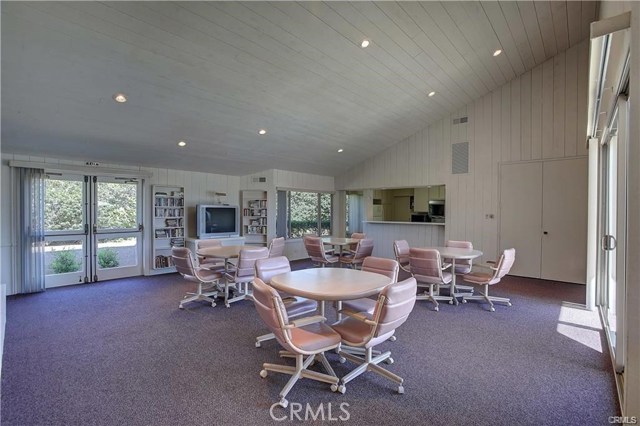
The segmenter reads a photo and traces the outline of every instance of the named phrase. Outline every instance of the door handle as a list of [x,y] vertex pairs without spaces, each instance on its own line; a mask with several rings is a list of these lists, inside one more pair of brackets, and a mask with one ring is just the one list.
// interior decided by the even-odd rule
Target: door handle
[[617,241],[615,237],[611,235],[604,235],[601,240],[601,246],[602,250],[609,251],[615,250],[617,246]]

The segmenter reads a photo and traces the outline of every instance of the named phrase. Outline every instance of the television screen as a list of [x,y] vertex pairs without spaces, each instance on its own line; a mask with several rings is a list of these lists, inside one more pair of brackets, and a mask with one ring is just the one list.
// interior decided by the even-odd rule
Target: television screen
[[232,207],[215,207],[217,208],[209,207],[205,207],[205,226],[204,233],[208,234],[223,233],[232,233],[236,232],[236,208]]

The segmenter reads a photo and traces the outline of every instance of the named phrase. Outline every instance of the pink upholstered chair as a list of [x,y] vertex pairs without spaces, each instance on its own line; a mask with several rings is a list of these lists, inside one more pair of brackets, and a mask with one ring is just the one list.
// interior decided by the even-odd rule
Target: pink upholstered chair
[[[363,262],[361,270],[363,271],[376,273],[384,275],[390,278],[392,283],[397,282],[399,270],[399,266],[398,262],[391,259],[375,257],[367,257]],[[377,298],[364,298],[342,302],[343,309],[355,312],[364,312],[372,314],[375,309]]]
[[348,252],[340,256],[339,259],[341,265],[348,265],[353,268],[357,270],[357,266],[362,264],[365,259],[372,255],[372,252],[374,247],[374,243],[372,239],[360,239],[356,246],[356,249],[352,252]]
[[512,305],[509,298],[489,296],[488,292],[489,286],[499,283],[504,276],[508,274],[515,261],[515,249],[511,248],[504,251],[497,262],[488,262],[490,265],[476,265],[487,269],[492,272],[472,272],[462,277],[465,282],[484,287],[484,291],[477,295],[463,295],[463,304],[470,300],[478,300],[489,303],[491,312],[495,311],[493,302],[497,302],[506,303],[508,307]]
[[[226,278],[224,291],[225,299],[225,306],[229,308],[230,304],[245,299],[249,292],[249,285],[255,278],[255,264],[257,260],[267,258],[269,254],[268,248],[264,247],[256,249],[243,249],[239,252],[237,267],[232,271],[226,273],[225,278]],[[234,288],[240,293],[230,299],[229,296],[229,288]]]
[[[350,238],[355,239],[361,240],[366,238],[366,234],[365,233],[361,233],[355,232],[351,234]],[[349,250],[354,251],[356,250],[357,242],[356,244],[352,244],[349,246]]]
[[279,237],[271,240],[271,242],[269,246],[269,257],[272,258],[283,256],[284,256],[285,242],[285,238],[283,237]]
[[[291,271],[289,260],[285,256],[277,257],[263,259],[256,260],[256,274],[264,283],[269,284],[273,276]],[[288,295],[280,293],[286,311],[289,318],[297,317],[314,313],[317,309],[318,305],[316,301],[296,296]],[[255,343],[256,347],[260,347],[262,342],[276,338],[273,333],[269,334],[258,336]]]
[[[197,256],[201,267],[210,269],[214,270],[219,269],[224,269],[224,259],[207,258],[203,256]],[[218,239],[207,239],[203,240],[199,240],[196,244],[197,250],[213,247],[222,247],[222,242]]]
[[[457,275],[470,273],[472,269],[472,259],[456,259],[456,264],[455,273]],[[445,247],[463,248],[468,249],[473,249],[473,243],[466,241],[461,241],[447,240],[445,243]],[[460,285],[456,285],[456,290],[470,291],[473,292],[474,288],[471,286]],[[452,263],[452,260],[444,257],[443,262],[450,264]]]
[[347,359],[360,365],[342,378],[338,390],[343,394],[346,390],[346,384],[366,371],[372,371],[398,384],[398,393],[404,393],[403,382],[402,378],[377,365],[385,360],[389,364],[393,362],[389,351],[373,357],[373,347],[387,340],[394,335],[396,329],[404,323],[414,307],[416,296],[416,281],[413,277],[406,280],[391,284],[383,289],[377,300],[375,309],[373,314],[359,313],[343,309],[342,313],[347,317],[331,326],[335,331],[339,333],[342,339],[342,343],[351,347],[361,348],[365,350],[363,357],[342,351],[338,351],[342,362]]
[[[339,347],[342,338],[332,328],[324,324],[325,318],[321,316],[305,317],[290,323],[285,306],[278,292],[256,277],[253,287],[254,291],[253,295],[256,309],[264,322],[274,335],[279,344],[289,353],[296,357],[296,367],[283,365],[264,363],[260,374],[261,378],[266,378],[269,371],[287,374],[292,376],[280,393],[280,400],[278,404],[285,408],[289,405],[286,396],[301,377],[331,384],[331,390],[335,392],[338,388],[338,378],[323,353]],[[315,360],[320,361],[329,375],[306,369]]]
[[444,271],[440,253],[434,249],[411,248],[409,257],[411,273],[418,282],[418,287],[428,287],[428,293],[417,296],[417,300],[429,300],[435,304],[434,310],[439,311],[439,305],[438,300],[447,301],[453,305],[453,298],[449,296],[443,296],[439,294],[439,286],[449,284],[452,280],[452,274]]
[[396,258],[396,260],[399,264],[400,268],[407,272],[411,272],[410,267],[409,261],[410,247],[406,240],[396,240],[393,245],[394,249],[394,253]]
[[305,248],[310,258],[314,262],[316,262],[316,266],[320,265],[324,268],[326,264],[334,264],[339,261],[339,257],[328,253],[324,250],[324,245],[320,237],[310,236],[305,236],[303,240],[304,242]]
[[[205,268],[197,266],[190,250],[184,247],[174,247],[172,250],[172,260],[178,273],[182,275],[184,279],[193,282],[197,283],[197,289],[195,293],[187,293],[179,305],[180,310],[184,308],[184,304],[189,302],[203,300],[211,304],[212,308],[216,306],[214,298],[218,295],[217,285],[222,275],[222,273]],[[210,287],[203,287],[208,284]]]

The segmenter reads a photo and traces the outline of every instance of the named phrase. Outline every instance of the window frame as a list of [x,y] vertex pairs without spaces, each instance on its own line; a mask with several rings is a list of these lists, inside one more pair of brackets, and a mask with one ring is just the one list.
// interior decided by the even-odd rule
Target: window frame
[[[334,194],[336,193],[332,191],[319,191],[299,189],[290,189],[278,188],[277,191],[282,191],[286,193],[286,207],[283,214],[278,207],[277,212],[277,216],[284,214],[286,226],[284,236],[286,240],[301,240],[303,236],[298,236],[292,237],[291,222],[291,193],[297,193],[316,194],[316,222],[317,230],[315,235],[321,237],[329,237],[333,235]],[[330,196],[329,228],[329,233],[326,235],[322,235],[322,195],[326,194]],[[282,236],[279,232],[277,236]]]

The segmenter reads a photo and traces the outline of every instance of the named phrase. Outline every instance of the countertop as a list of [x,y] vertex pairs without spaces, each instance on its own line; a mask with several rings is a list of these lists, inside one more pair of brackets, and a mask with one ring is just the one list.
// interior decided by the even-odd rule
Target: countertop
[[364,223],[379,224],[383,224],[404,225],[418,225],[439,226],[443,226],[447,225],[445,223],[425,222],[411,222],[391,221],[364,221]]

